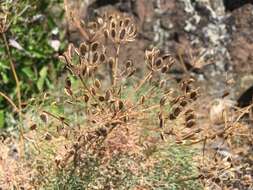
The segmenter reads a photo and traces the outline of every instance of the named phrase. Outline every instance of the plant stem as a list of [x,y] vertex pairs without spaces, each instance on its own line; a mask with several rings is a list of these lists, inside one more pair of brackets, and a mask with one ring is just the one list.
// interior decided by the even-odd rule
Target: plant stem
[[[5,47],[8,57],[11,69],[12,72],[16,83],[17,99],[18,99],[19,121],[21,121],[22,113],[21,100],[21,96],[20,83],[15,69],[14,62],[13,62],[11,53],[6,36],[4,32],[3,31],[2,36],[3,40],[5,45]],[[20,140],[21,147],[20,148],[20,156],[22,157],[24,154],[24,142],[23,129],[21,125],[19,124]]]
[[113,69],[113,86],[116,86],[117,84],[117,80],[118,66],[119,55],[120,47],[120,43],[118,43],[116,47],[115,64],[114,62]]
[[17,111],[18,113],[20,111],[13,101],[5,94],[4,93],[0,91],[0,96],[1,96],[7,100],[13,107],[15,112]]

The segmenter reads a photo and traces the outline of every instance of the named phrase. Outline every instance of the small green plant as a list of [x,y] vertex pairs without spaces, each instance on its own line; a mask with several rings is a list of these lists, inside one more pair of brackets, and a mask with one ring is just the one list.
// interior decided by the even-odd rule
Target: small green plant
[[60,0],[49,1],[29,0],[19,1],[8,0],[0,2],[0,89],[1,93],[0,100],[0,117],[3,118],[0,123],[0,129],[4,126],[4,122],[8,113],[6,97],[8,97],[16,107],[14,107],[14,111],[20,111],[25,104],[26,99],[34,94],[35,94],[53,86],[52,81],[56,79],[57,74],[60,69],[57,63],[57,53],[61,50],[64,45],[64,41],[60,47],[55,40],[56,36],[59,40],[63,38],[63,33],[59,31],[56,22],[62,17],[62,13],[55,9],[53,13],[49,11],[53,8],[51,7],[59,6]]

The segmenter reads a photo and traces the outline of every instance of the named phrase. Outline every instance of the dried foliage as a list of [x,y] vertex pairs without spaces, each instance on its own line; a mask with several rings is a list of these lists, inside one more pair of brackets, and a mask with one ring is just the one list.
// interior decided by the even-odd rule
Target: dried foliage
[[[248,144],[252,149],[252,131],[240,122],[241,116],[246,113],[223,107],[219,131],[210,121],[210,126],[205,128],[199,123],[196,106],[199,99],[199,88],[194,87],[194,79],[188,77],[179,82],[175,88],[171,88],[168,72],[173,65],[178,63],[170,53],[163,53],[156,48],[145,51],[146,75],[141,79],[136,75],[135,60],[120,60],[120,53],[125,44],[135,40],[137,36],[137,30],[132,19],[126,15],[118,13],[104,15],[89,23],[82,23],[83,27],[79,28],[86,39],[77,47],[70,43],[67,51],[60,57],[72,75],[66,78],[64,90],[68,98],[63,100],[66,107],[71,106],[76,107],[77,111],[64,116],[55,114],[40,107],[40,119],[48,129],[38,128],[36,124],[31,124],[26,135],[29,149],[29,161],[35,169],[30,183],[34,188],[59,189],[201,189],[200,180],[206,189],[229,189],[231,185],[248,188],[252,188],[252,170],[249,165],[253,163],[249,150],[241,149],[239,143]],[[219,139],[241,157],[225,156],[220,153],[220,145],[213,153],[211,146],[213,142],[219,142]],[[75,114],[84,119],[81,124],[76,124],[72,119]],[[111,41],[114,45],[114,51],[108,50],[107,41]],[[80,85],[73,84],[73,77],[79,80]],[[240,158],[248,159],[243,166]],[[194,152],[193,149],[202,150],[202,153]],[[197,161],[194,166],[192,158]],[[17,186],[13,180],[12,187]]]

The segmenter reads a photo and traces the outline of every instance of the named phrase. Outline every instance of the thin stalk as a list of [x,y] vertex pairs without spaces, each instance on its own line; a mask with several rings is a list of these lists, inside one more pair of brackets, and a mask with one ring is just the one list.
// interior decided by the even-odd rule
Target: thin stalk
[[139,90],[145,83],[149,78],[151,75],[152,77],[153,71],[151,71],[151,72],[147,74],[145,78],[141,81],[139,85],[136,87],[135,92],[139,91]]
[[120,43],[118,43],[116,47],[115,64],[114,62],[113,69],[113,86],[116,86],[117,84],[117,80],[118,66],[119,55],[120,47]]
[[1,96],[7,100],[13,107],[15,112],[17,112],[15,111],[19,112],[19,109],[15,104],[7,95],[0,91],[0,96]]
[[[21,100],[21,96],[20,83],[15,69],[14,62],[13,62],[11,53],[7,40],[5,33],[3,31],[2,36],[4,43],[5,47],[8,57],[12,73],[14,77],[16,83],[16,87],[18,103],[18,107],[19,113],[18,111],[19,117],[19,121],[21,121],[22,113]],[[23,129],[20,123],[18,126],[20,134],[19,136],[20,142],[20,157],[23,157],[24,155],[24,140]]]

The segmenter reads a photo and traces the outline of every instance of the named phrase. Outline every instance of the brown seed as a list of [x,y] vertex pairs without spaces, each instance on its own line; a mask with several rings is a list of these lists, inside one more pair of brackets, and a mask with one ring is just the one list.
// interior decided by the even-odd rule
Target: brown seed
[[36,124],[32,124],[30,127],[30,130],[34,130],[38,127],[37,126]]
[[95,88],[91,87],[90,90],[93,96],[94,95],[95,96],[96,95],[96,91]]
[[98,52],[95,52],[93,55],[92,62],[95,63],[97,62],[99,57]]
[[145,100],[145,96],[141,96],[140,103],[140,104],[144,104]]
[[107,38],[109,37],[109,32],[110,31],[106,30],[104,32],[104,37]]
[[160,102],[160,106],[163,106],[165,104],[167,97],[165,96],[161,98]]
[[158,58],[155,62],[155,64],[156,68],[160,68],[161,67],[163,63],[162,58]]
[[86,94],[85,93],[83,97],[85,102],[86,104],[89,100],[89,96]]
[[185,120],[188,121],[194,119],[195,119],[195,115],[193,113],[185,116]]
[[107,90],[105,96],[105,100],[108,101],[110,100],[112,95],[110,90]]
[[182,100],[180,103],[181,106],[185,107],[186,106],[188,102],[186,100]]
[[99,43],[97,42],[93,42],[91,45],[91,49],[93,52],[97,50],[99,45]]
[[133,66],[133,61],[131,60],[127,60],[126,64],[126,68],[129,68]]
[[84,76],[85,76],[88,70],[86,64],[82,69],[81,73],[82,72],[81,74]]
[[48,141],[52,140],[52,136],[48,133],[46,133],[44,137],[46,141],[47,139]]
[[64,92],[69,96],[72,96],[73,94],[72,90],[69,88],[64,88]]
[[122,110],[124,106],[124,105],[123,101],[119,100],[118,102],[118,106],[119,110]]
[[121,39],[119,40],[123,40],[125,37],[126,31],[124,27],[120,32],[119,38]]
[[95,87],[99,89],[101,86],[101,84],[99,80],[97,78],[94,83]]
[[100,96],[98,97],[99,101],[103,102],[104,100],[105,102],[105,97],[104,96]]
[[127,76],[127,78],[131,77],[136,71],[135,67],[133,70],[132,68],[132,70]]
[[180,114],[181,110],[180,107],[176,107],[172,110],[174,111],[172,112],[175,117],[176,117]]
[[188,122],[187,120],[186,126],[187,128],[191,128],[192,127],[196,124],[195,120],[189,120]]
[[168,69],[168,66],[163,66],[161,70],[162,73],[166,73]]
[[161,118],[159,123],[159,127],[162,128],[164,127],[164,120],[165,119]]
[[192,91],[194,92],[191,92],[189,96],[190,98],[191,99],[195,101],[196,100],[198,95],[196,91]]
[[42,113],[40,116],[40,119],[45,123],[47,123],[48,119],[48,115],[46,113]]
[[111,33],[111,38],[115,40],[116,36],[116,32],[115,29],[112,29],[110,35]]
[[80,49],[79,47],[81,55],[83,56],[87,53],[88,49],[88,48],[85,42],[83,42],[82,44],[81,42]]
[[103,53],[101,54],[100,55],[100,62],[103,63],[104,63],[104,62],[106,58],[105,59],[105,54]]
[[124,26],[127,27],[129,25],[130,21],[129,17],[128,19],[127,17],[124,21]]
[[65,81],[65,87],[67,88],[71,88],[71,81],[69,77],[67,77]]

